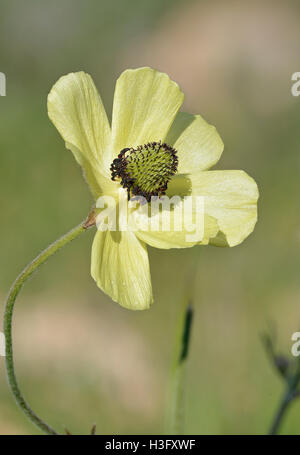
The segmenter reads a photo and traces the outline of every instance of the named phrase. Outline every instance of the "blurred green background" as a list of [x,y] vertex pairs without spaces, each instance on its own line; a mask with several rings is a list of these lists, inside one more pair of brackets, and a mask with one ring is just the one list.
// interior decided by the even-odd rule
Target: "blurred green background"
[[[226,148],[217,168],[246,170],[258,183],[260,191],[259,220],[254,233],[242,245],[232,249],[201,247],[185,250],[160,251],[149,248],[155,303],[148,312],[131,312],[123,309],[98,290],[90,276],[90,249],[94,232],[89,232],[51,259],[26,286],[18,301],[15,319],[15,358],[22,389],[31,406],[60,432],[66,426],[73,433],[87,433],[95,421],[101,434],[162,434],[173,343],[179,308],[185,295],[191,263],[198,258],[194,294],[196,313],[188,368],[185,429],[186,434],[261,434],[267,431],[284,386],[266,356],[259,336],[271,324],[277,326],[278,345],[283,353],[290,357],[291,334],[299,329],[300,267],[299,149],[300,143],[300,99],[291,96],[291,74],[299,70],[300,40],[300,2],[261,1],[125,0],[0,1],[0,70],[7,76],[7,96],[0,98],[0,184],[1,218],[0,290],[2,303],[15,276],[41,249],[82,220],[91,208],[92,200],[79,168],[46,114],[46,97],[51,87],[61,75],[81,69],[91,74],[110,114],[115,80],[128,67],[151,66],[167,73],[179,83],[185,94],[184,110],[201,114],[218,128]],[[0,357],[0,434],[40,434],[16,407],[7,387],[3,359]],[[295,402],[282,425],[282,433],[300,433],[300,403]]]

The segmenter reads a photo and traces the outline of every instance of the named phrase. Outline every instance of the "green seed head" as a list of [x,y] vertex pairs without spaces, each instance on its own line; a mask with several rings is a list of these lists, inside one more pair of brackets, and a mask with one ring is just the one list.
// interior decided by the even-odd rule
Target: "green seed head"
[[132,196],[143,196],[149,202],[152,196],[161,196],[165,194],[169,180],[177,171],[178,161],[176,150],[165,143],[157,142],[153,142],[133,148],[126,148],[121,151],[118,156],[113,162],[111,166],[111,175],[112,180],[118,179],[123,187],[127,189],[128,193],[128,200]]

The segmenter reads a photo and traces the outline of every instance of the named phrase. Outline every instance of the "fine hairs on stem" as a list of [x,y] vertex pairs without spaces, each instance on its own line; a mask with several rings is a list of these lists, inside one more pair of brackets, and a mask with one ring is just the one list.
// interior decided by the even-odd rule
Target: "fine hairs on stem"
[[38,416],[31,408],[25,399],[19,387],[15,372],[14,364],[12,331],[13,313],[16,299],[24,284],[29,277],[50,257],[89,228],[95,225],[95,212],[93,208],[86,220],[81,223],[76,227],[55,241],[44,250],[30,263],[29,263],[17,278],[12,286],[6,301],[4,317],[4,329],[6,352],[5,362],[9,386],[12,393],[17,403],[23,412],[40,430],[49,435],[57,435],[58,433]]

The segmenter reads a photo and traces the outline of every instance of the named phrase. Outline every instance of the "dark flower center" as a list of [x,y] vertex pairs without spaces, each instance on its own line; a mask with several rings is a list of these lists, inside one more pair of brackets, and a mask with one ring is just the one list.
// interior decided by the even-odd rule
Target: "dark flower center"
[[128,195],[128,200],[133,196],[143,196],[149,203],[152,196],[161,196],[165,194],[167,189],[168,183],[172,176],[177,172],[178,162],[177,151],[167,144],[159,142],[153,142],[142,145],[135,148],[124,148],[114,160],[111,165],[111,177],[113,181],[119,180],[122,187],[127,189]]

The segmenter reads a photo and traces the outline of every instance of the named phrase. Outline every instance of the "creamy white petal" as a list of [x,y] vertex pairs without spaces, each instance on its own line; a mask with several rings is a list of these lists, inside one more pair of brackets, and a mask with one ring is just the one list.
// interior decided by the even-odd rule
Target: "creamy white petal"
[[95,198],[102,192],[104,187],[109,184],[109,166],[112,160],[111,149],[111,132],[106,113],[99,94],[90,75],[83,72],[69,74],[60,78],[51,90],[48,96],[48,113],[51,120],[65,141],[66,147],[72,151],[77,161],[82,167],[88,183]]
[[148,254],[145,244],[137,239],[133,232],[125,232],[97,231],[94,240],[92,248],[92,256],[91,273],[98,286],[115,301],[125,308],[136,310],[148,309],[153,302],[150,272]]
[[174,121],[166,138],[166,142],[177,150],[178,162],[178,173],[193,173],[208,169],[217,163],[220,158],[224,148],[223,142],[214,126],[209,124],[199,115],[195,115],[179,112]]
[[[167,204],[163,206],[161,210],[153,209],[149,208],[149,214],[142,214],[137,210],[131,214],[132,222],[137,229],[136,234],[140,239],[151,246],[162,249],[179,248],[189,248],[199,244],[205,245],[209,243],[210,239],[216,236],[219,230],[217,222],[214,218],[204,213],[202,201],[198,202],[195,198],[190,198],[189,205],[180,197],[177,199],[169,199]],[[160,200],[164,201],[165,197]]]
[[170,182],[170,191],[179,192],[185,187],[188,194],[204,197],[205,211],[206,214],[216,219],[219,227],[219,234],[209,242],[218,246],[234,246],[242,242],[253,230],[257,220],[257,202],[259,195],[256,182],[248,175],[243,171],[237,170],[221,171],[205,171],[180,177]]
[[183,101],[184,96],[177,84],[166,75],[150,68],[145,67],[132,70],[127,70],[122,73],[116,84],[113,107],[112,124],[113,147],[115,155],[124,148],[134,146],[141,145],[150,141],[155,141],[164,140],[175,117]]

